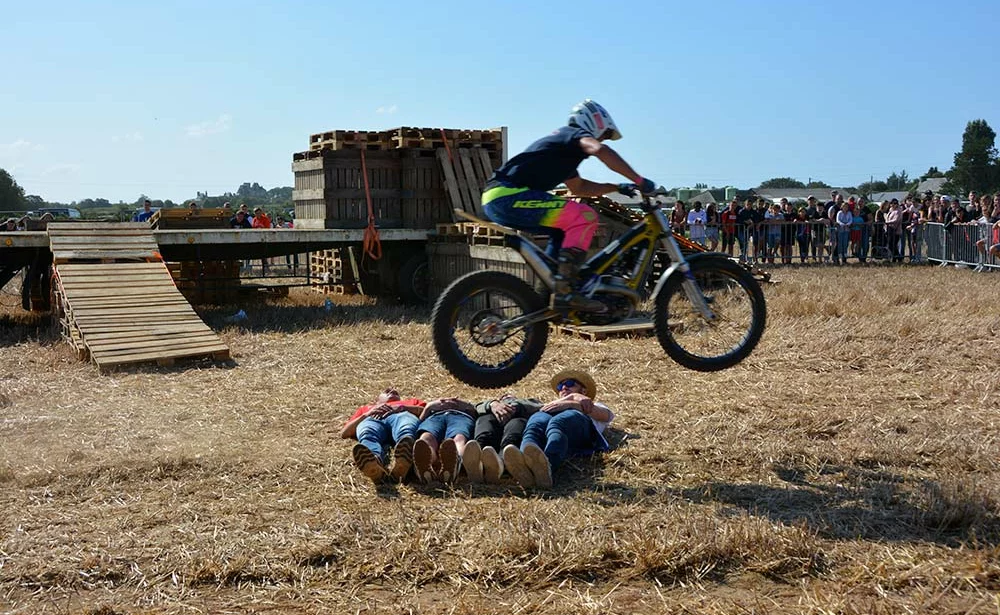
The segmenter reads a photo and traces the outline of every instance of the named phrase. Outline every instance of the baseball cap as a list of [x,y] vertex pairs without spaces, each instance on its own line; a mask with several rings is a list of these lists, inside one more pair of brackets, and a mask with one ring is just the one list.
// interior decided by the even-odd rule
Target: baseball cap
[[951,201],[951,197],[947,195],[943,195],[940,199],[944,202],[949,202]]

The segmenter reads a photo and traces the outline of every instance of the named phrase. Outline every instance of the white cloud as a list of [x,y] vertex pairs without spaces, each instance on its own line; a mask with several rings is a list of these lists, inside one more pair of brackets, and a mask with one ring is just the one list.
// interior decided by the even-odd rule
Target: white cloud
[[213,121],[207,121],[185,127],[185,135],[192,138],[200,138],[208,135],[217,134],[229,130],[232,118],[229,114],[223,114]]
[[41,175],[45,177],[63,177],[75,175],[81,170],[81,165],[73,163],[66,163],[64,164],[58,164],[50,166],[41,172]]
[[36,152],[41,151],[45,148],[41,144],[33,143],[24,139],[18,139],[10,143],[0,144],[0,153],[11,157],[15,157],[25,152]]
[[113,143],[126,142],[140,142],[144,140],[144,138],[141,132],[136,131],[122,135],[115,135],[110,138]]
[[394,114],[397,112],[398,108],[396,104],[385,106],[381,106],[376,109],[376,113],[381,114]]

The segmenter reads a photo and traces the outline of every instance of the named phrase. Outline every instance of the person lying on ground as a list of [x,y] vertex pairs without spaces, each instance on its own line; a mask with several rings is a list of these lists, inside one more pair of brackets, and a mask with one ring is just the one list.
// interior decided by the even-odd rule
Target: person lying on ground
[[476,405],[477,418],[475,424],[474,439],[469,441],[462,454],[463,466],[471,482],[498,484],[504,469],[503,463],[499,453],[507,445],[520,446],[526,423],[529,417],[540,409],[542,404],[539,400],[531,398],[518,398],[511,393],[506,393],[498,399],[488,399]]
[[569,456],[587,456],[599,451],[608,450],[609,446],[603,433],[615,416],[609,407],[594,401],[597,390],[596,383],[590,374],[583,370],[567,369],[556,374],[550,381],[558,397],[545,405],[528,419],[520,448],[510,445],[503,448],[503,460],[508,471],[523,488],[533,487],[550,488],[553,484],[553,474]]
[[418,479],[426,483],[439,479],[446,483],[454,482],[460,469],[461,457],[467,443],[472,437],[476,412],[474,405],[469,402],[456,398],[442,398],[427,403],[420,415],[420,422],[417,430],[418,438],[413,448],[414,463]]
[[[352,450],[353,463],[367,477],[377,483],[389,476],[397,480],[403,480],[413,465],[413,448],[419,421],[418,417],[426,405],[425,401],[415,398],[402,399],[396,387],[389,387],[382,391],[371,405],[360,406],[346,422],[340,434],[343,439],[357,438],[358,442]],[[393,447],[392,465],[387,469],[389,447]]]

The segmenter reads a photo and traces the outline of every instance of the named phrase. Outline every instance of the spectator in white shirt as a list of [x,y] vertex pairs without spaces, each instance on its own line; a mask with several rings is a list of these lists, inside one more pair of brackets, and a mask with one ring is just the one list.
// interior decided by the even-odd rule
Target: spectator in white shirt
[[696,201],[692,210],[687,215],[687,223],[689,230],[691,240],[704,246],[706,238],[706,227],[707,217],[706,213],[702,208],[702,202]]

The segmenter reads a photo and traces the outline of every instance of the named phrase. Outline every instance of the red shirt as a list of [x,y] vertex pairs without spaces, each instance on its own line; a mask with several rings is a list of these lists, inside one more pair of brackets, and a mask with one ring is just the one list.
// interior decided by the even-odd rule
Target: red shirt
[[737,218],[736,213],[728,209],[722,213],[721,215],[722,229],[725,234],[731,234],[735,233],[735,225]]
[[[425,401],[415,398],[410,398],[397,401],[387,402],[387,405],[395,407],[400,405],[407,406],[418,406],[422,408],[426,405]],[[365,405],[358,408],[355,412],[345,423],[345,425],[349,423],[362,415],[373,407],[373,405]]]

